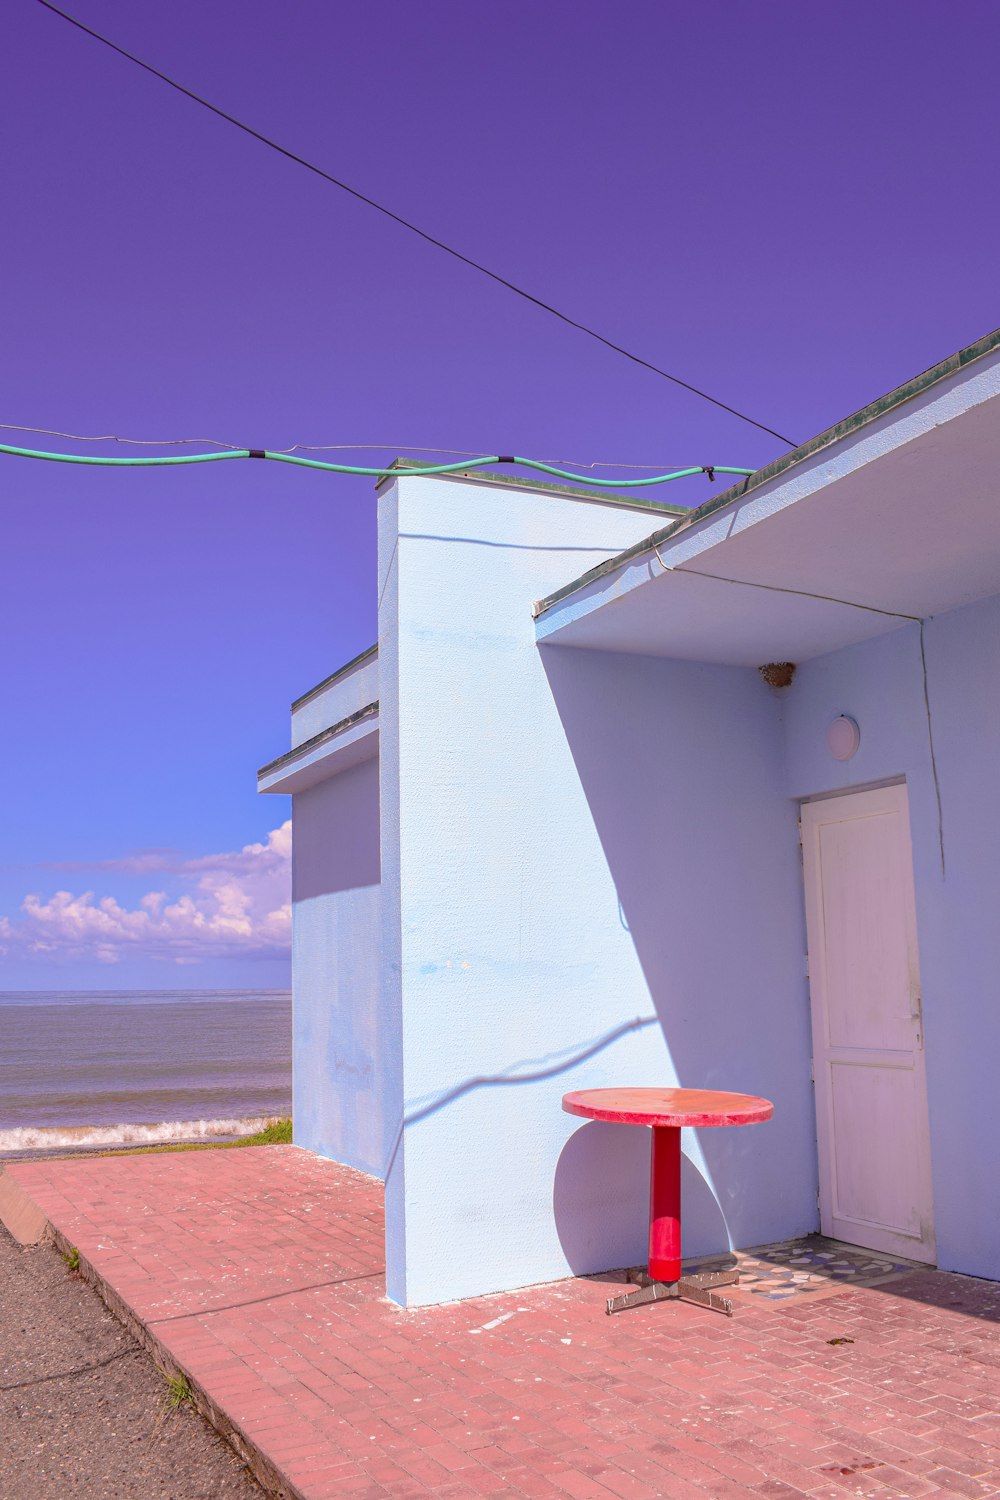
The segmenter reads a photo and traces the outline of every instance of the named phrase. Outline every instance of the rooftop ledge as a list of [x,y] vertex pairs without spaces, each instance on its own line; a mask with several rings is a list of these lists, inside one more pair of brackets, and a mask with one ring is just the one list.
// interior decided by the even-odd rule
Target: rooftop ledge
[[809,658],[1000,591],[1000,333],[997,329],[534,604],[538,643],[744,665]]
[[[531,477],[502,473],[484,469],[469,469],[425,476],[442,481],[453,481],[493,488],[518,489],[586,502],[626,508],[679,518],[690,514],[690,508],[640,496],[619,494],[603,490],[590,490],[580,486],[555,483]],[[400,469],[419,469],[428,466],[400,455],[389,465],[383,477],[376,481],[376,490],[397,477],[396,471]],[[408,477],[423,477],[419,473]]]
[[261,768],[258,772],[258,791],[262,793],[293,793],[302,791],[376,754],[378,746],[378,726],[379,704],[375,701],[342,719]]
[[292,714],[358,668],[377,657],[378,653],[378,644],[377,642],[347,662],[321,681],[294,700],[291,705]]

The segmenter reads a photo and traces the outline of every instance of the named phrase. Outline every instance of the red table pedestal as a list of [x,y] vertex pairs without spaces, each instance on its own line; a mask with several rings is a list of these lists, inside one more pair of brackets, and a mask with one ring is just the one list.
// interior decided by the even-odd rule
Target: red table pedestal
[[677,1298],[693,1301],[732,1316],[732,1302],[714,1289],[739,1282],[737,1270],[682,1274],[680,1127],[748,1124],[770,1119],[774,1110],[770,1101],[750,1096],[715,1091],[635,1088],[580,1091],[564,1095],[563,1108],[569,1113],[616,1123],[638,1124],[651,1127],[650,1196],[647,1268],[628,1272],[628,1280],[639,1283],[635,1290],[607,1300],[609,1314],[644,1303]]
[[648,1274],[651,1279],[666,1282],[677,1282],[681,1275],[680,1129],[675,1126],[652,1127],[648,1256]]

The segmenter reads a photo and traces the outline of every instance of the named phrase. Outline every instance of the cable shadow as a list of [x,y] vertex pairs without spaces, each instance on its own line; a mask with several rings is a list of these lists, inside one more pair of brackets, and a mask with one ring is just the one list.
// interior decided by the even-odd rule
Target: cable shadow
[[537,553],[542,552],[570,553],[577,552],[598,553],[606,557],[615,555],[606,543],[598,544],[592,546],[563,544],[546,546],[535,543],[523,543],[492,541],[477,537],[415,533],[400,533],[403,539],[430,540],[452,543],[459,543],[503,550],[523,550]]
[[[546,1080],[568,1071],[604,1050],[626,1035],[658,1024],[658,1017],[636,1017],[587,1042],[573,1048],[512,1064],[510,1068],[532,1067],[530,1072],[506,1072],[490,1075],[474,1075],[442,1093],[414,1101],[415,1107],[403,1114],[382,1175],[385,1181],[390,1174],[406,1129],[435,1114],[469,1093],[479,1089],[528,1084]],[[537,1066],[556,1058],[549,1067]]]

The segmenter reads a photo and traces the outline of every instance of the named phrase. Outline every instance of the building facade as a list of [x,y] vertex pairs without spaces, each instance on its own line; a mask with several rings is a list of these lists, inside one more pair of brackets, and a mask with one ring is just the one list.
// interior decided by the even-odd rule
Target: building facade
[[385,1179],[388,1293],[403,1305],[437,1302],[644,1260],[648,1155],[646,1132],[567,1117],[559,1104],[568,1089],[641,1083],[741,1090],[774,1100],[774,1121],[751,1129],[684,1132],[685,1253],[697,1255],[817,1230],[953,1270],[1000,1279],[1000,1172],[989,1134],[995,1060],[1000,1053],[1000,797],[1000,336],[989,337],[692,512],[678,512],[497,477],[388,476],[379,489],[379,644],[293,705],[293,749],[259,773],[262,791],[293,794],[296,1142]]

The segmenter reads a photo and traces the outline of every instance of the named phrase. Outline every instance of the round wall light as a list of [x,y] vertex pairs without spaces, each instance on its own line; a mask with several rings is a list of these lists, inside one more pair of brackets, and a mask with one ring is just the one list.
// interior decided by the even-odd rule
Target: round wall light
[[847,761],[855,755],[859,747],[861,737],[859,725],[852,717],[841,715],[831,721],[826,733],[826,742],[830,754],[839,761]]

